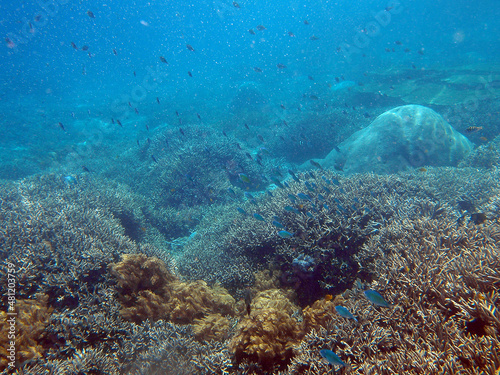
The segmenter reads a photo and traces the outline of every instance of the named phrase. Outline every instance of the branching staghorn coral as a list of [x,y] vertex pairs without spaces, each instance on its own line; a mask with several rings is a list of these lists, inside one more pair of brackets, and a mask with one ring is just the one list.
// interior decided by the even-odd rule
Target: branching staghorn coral
[[[497,180],[498,173],[484,174],[473,169],[430,168],[424,172],[412,171],[389,176],[357,175],[347,178],[326,170],[295,174],[300,182],[288,178],[286,186],[272,190],[273,196],[263,195],[256,197],[257,205],[243,201],[208,211],[197,229],[198,236],[187,244],[179,261],[179,271],[189,279],[202,279],[210,283],[219,281],[234,295],[238,295],[253,282],[255,271],[264,268],[281,270],[281,285],[296,289],[300,305],[305,306],[327,293],[336,294],[352,286],[356,276],[366,279],[371,277],[368,263],[359,262],[354,258],[367,240],[390,222],[399,218],[416,218],[423,215],[437,218],[446,212],[459,219],[464,213],[459,211],[458,201],[471,198],[478,210],[487,202],[487,198],[500,190]],[[294,237],[285,240],[277,235],[278,228],[270,223],[276,218]],[[294,266],[294,261],[302,256],[314,259],[309,270],[302,270]],[[311,201],[298,198],[298,193],[308,194]],[[254,219],[253,213],[260,213],[266,222]],[[286,206],[294,207],[298,213],[287,211]],[[247,215],[237,212],[237,207],[243,208]],[[465,220],[472,216],[465,212]]]

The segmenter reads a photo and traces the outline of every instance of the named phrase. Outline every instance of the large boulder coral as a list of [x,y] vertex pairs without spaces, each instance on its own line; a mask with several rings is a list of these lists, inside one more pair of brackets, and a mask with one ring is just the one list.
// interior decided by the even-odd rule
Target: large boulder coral
[[367,127],[353,134],[335,149],[330,152],[320,164],[325,168],[332,167],[338,169],[342,168],[347,173],[373,172],[378,173],[393,173],[410,168],[426,166],[456,166],[473,148],[473,144],[465,137],[453,128],[437,113],[429,108],[417,105],[408,105],[395,108],[380,115]]

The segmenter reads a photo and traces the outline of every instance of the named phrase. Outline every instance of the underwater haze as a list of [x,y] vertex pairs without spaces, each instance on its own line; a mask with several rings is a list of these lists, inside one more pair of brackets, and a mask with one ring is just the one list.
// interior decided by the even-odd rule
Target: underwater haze
[[499,1],[429,0],[292,1],[222,0],[133,2],[112,0],[106,2],[62,0],[0,1],[0,283],[0,373],[39,374],[322,374],[328,372],[366,374],[497,374],[500,368],[500,29]]

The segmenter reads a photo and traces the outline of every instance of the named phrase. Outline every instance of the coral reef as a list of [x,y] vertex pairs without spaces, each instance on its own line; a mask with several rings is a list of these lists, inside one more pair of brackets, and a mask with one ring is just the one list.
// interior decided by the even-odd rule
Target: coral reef
[[[293,288],[297,294],[299,304],[304,307],[323,297],[326,293],[335,295],[352,286],[358,271],[365,276],[365,266],[354,257],[369,237],[375,235],[383,226],[403,213],[409,217],[416,218],[423,214],[438,215],[440,207],[449,211],[456,210],[457,219],[464,214],[459,212],[461,204],[468,202],[478,207],[487,202],[489,197],[499,190],[496,172],[487,174],[472,168],[457,169],[429,167],[423,171],[417,170],[390,176],[358,175],[347,178],[327,170],[296,174],[299,182],[288,180],[287,185],[272,191],[273,196],[265,195],[256,197],[257,206],[249,202],[242,202],[238,205],[249,214],[243,215],[236,211],[237,203],[226,206],[225,212],[221,207],[209,210],[197,229],[198,236],[187,243],[178,261],[179,273],[191,279],[202,279],[211,284],[219,281],[233,295],[241,298],[244,289],[251,287],[255,279],[255,270],[266,268],[280,272],[279,281],[281,287]],[[275,218],[295,236],[289,239],[282,239],[277,234],[278,229],[270,223]],[[315,260],[305,272],[293,264],[300,256]],[[308,192],[311,201],[290,202],[290,195]],[[251,215],[259,211],[267,222],[258,221]],[[287,211],[286,206],[293,206],[299,213]],[[436,213],[428,212],[436,207]],[[467,218],[475,212],[465,214]]]
[[[22,366],[26,363],[34,360],[42,358],[45,350],[41,343],[43,339],[45,328],[49,321],[50,315],[53,309],[47,305],[48,299],[48,295],[38,295],[36,299],[29,299],[17,300],[16,303],[15,330],[16,364]],[[0,371],[7,367],[9,353],[7,352],[8,344],[13,340],[9,338],[9,331],[10,325],[6,323],[8,318],[7,313],[0,311],[0,320],[2,324],[0,327]]]
[[373,172],[378,173],[395,173],[402,170],[426,166],[456,166],[473,148],[473,144],[465,137],[448,124],[441,116],[430,108],[414,105],[397,107],[381,114],[367,127],[353,134],[329,153],[320,164],[325,168],[334,167],[342,163],[342,169],[347,173]]
[[206,341],[213,340],[222,341],[228,337],[231,321],[225,317],[218,313],[215,314],[208,314],[200,319],[195,319],[193,322],[193,332],[197,340],[202,341]]
[[301,325],[292,316],[297,308],[278,290],[270,290],[258,294],[252,302],[250,317],[246,317],[241,320],[236,329],[237,333],[231,340],[228,347],[233,356],[237,367],[243,360],[257,363],[268,371],[285,366],[293,355],[293,349],[298,343],[302,335]]
[[119,289],[119,297],[123,307],[121,314],[125,319],[137,322],[147,319],[157,320],[164,318],[168,318],[170,311],[170,306],[167,305],[171,296],[169,284],[177,279],[167,268],[164,263],[155,257],[148,257],[143,254],[124,254],[121,261],[110,266],[111,273],[117,278],[117,282]]
[[120,262],[111,265],[111,272],[117,279],[119,290],[119,299],[122,305],[121,315],[126,319],[137,323],[147,319],[155,320],[164,319],[183,324],[192,323],[196,318],[200,318],[209,313],[220,313],[224,315],[234,315],[235,299],[229,295],[225,289],[217,285],[211,288],[204,281],[186,282],[181,282],[169,271],[164,263],[155,257],[148,257],[143,254],[124,254]]

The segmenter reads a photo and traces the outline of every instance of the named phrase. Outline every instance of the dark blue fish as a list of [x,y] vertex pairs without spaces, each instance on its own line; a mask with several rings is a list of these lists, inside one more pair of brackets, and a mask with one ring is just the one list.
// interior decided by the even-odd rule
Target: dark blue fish
[[315,217],[311,214],[311,213],[307,211],[306,214],[308,217],[313,218]]
[[321,165],[317,162],[311,159],[309,160],[310,162],[310,164],[319,169],[323,169]]
[[283,185],[287,188],[289,188],[290,187],[288,183],[285,181],[284,180]]
[[258,204],[256,200],[255,199],[251,199],[248,201],[252,204],[257,206]]
[[285,206],[284,209],[289,212],[292,212],[297,214],[301,213],[295,208],[290,206]]
[[323,200],[324,200],[326,199],[322,196],[324,195],[319,194],[318,193],[317,198],[322,201]]
[[334,179],[332,179],[333,184],[337,186],[341,185],[340,184],[340,182],[338,180]]
[[389,308],[390,306],[382,296],[379,292],[370,289],[365,291],[364,292],[365,297],[372,303],[377,306]]
[[325,203],[324,205],[323,203],[323,207],[327,210],[330,210],[329,206]]
[[245,215],[247,215],[246,211],[240,207],[237,207],[237,211],[242,214]]
[[271,191],[268,190],[267,193],[269,196],[273,197],[273,193],[272,195]]
[[338,305],[339,306],[335,306],[335,309],[339,315],[343,317],[348,319],[352,319],[357,322],[357,320],[351,312],[346,308],[342,306]]
[[283,184],[280,182],[278,178],[273,176],[272,178],[271,176],[271,181],[279,187],[282,188],[284,188]]
[[295,203],[297,200],[297,198],[292,194],[288,194],[288,198],[293,202],[291,203]]
[[272,223],[275,227],[283,229],[285,229],[284,225],[278,221],[277,220],[273,220]]
[[345,367],[346,365],[341,359],[341,358],[332,351],[328,349],[322,349],[324,350],[320,350],[320,355],[330,363],[330,364]]
[[254,212],[253,217],[256,219],[260,221],[266,222],[265,221],[265,220],[260,214],[256,213],[255,214]]
[[233,189],[232,188],[228,188],[227,190],[230,196],[230,197],[234,198],[238,197],[237,196]]
[[308,190],[312,192],[314,192],[314,189],[312,185],[307,181],[304,182],[306,183],[304,183]]
[[288,172],[291,176],[296,182],[300,182],[300,181],[294,173],[293,171],[289,170],[288,171]]
[[324,190],[327,194],[331,194],[331,192],[325,185],[323,188]]
[[309,195],[302,193],[298,193],[297,195],[300,199],[305,200],[311,201],[311,197]]
[[256,199],[248,192],[244,192],[244,196],[249,200]]
[[283,238],[289,238],[293,237],[293,233],[291,233],[285,230],[283,230],[278,232],[278,235]]

